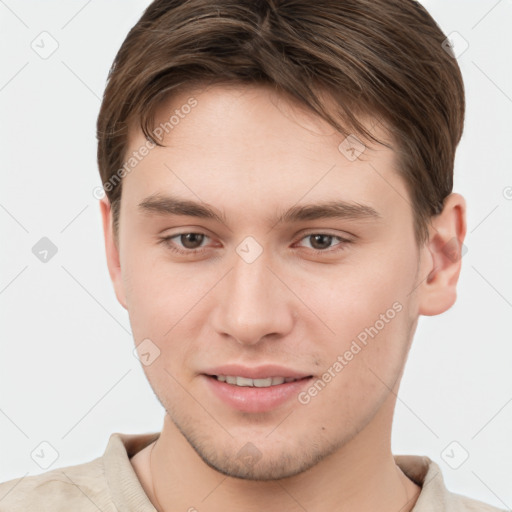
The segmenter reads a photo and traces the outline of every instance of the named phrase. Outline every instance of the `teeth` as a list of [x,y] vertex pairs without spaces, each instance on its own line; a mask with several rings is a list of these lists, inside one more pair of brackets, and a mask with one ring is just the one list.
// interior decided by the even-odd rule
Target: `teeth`
[[219,375],[215,376],[219,381],[238,386],[245,387],[258,387],[260,388],[273,386],[282,384],[286,382],[291,382],[299,379],[288,377],[289,378],[279,377],[271,377],[260,379],[253,379],[237,376],[229,376]]
[[236,385],[239,386],[253,386],[254,384],[253,380],[248,378],[240,377],[236,377],[235,380]]
[[[260,379],[254,379],[253,382],[253,386],[256,387],[268,387],[274,384],[273,379],[274,378],[268,377],[270,378]],[[249,380],[253,380],[251,379],[246,379]]]

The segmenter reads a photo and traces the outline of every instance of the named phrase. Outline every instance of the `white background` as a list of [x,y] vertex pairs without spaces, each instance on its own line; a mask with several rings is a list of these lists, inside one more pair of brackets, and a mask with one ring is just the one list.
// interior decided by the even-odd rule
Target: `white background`
[[[50,469],[85,462],[102,455],[111,432],[142,433],[161,430],[163,413],[132,351],[134,347],[127,312],[117,303],[106,268],[98,202],[91,193],[100,183],[96,162],[95,124],[109,67],[128,30],[137,21],[148,2],[131,0],[69,2],[0,0],[0,38],[2,46],[0,73],[1,156],[0,223],[2,229],[0,271],[1,350],[0,363],[0,481],[44,472],[29,455],[43,441],[49,442],[60,455]],[[512,180],[510,151],[512,132],[512,0],[424,0],[424,4],[447,35],[456,30],[470,46],[458,59],[464,76],[467,94],[466,129],[457,154],[455,190],[465,195],[468,205],[468,230],[457,304],[440,317],[422,317],[401,385],[394,424],[393,453],[426,454],[440,465],[448,488],[502,508],[512,508],[512,341],[510,331],[512,315]],[[452,469],[440,454],[454,440],[470,454],[459,469]],[[30,46],[46,30],[58,43],[58,49],[44,60]],[[47,264],[37,260],[31,249],[43,237],[48,237],[59,250]],[[457,445],[453,454],[456,459],[463,449]]]

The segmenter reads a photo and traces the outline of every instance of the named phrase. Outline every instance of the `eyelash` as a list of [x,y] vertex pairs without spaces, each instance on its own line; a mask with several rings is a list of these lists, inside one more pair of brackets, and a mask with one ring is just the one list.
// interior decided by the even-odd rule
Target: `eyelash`
[[[167,247],[171,251],[181,255],[194,255],[205,252],[204,247],[193,249],[180,249],[176,247],[172,241],[174,238],[189,234],[203,235],[208,238],[210,238],[205,233],[197,232],[182,232],[169,236],[160,238],[160,243],[164,243]],[[306,248],[308,249],[316,254],[328,254],[330,255],[335,254],[346,249],[346,245],[352,243],[352,240],[328,233],[318,232],[309,232],[297,241],[301,241],[314,235],[321,235],[331,237],[339,240],[339,243],[334,247],[341,246],[335,249],[328,249],[322,250],[318,249]]]

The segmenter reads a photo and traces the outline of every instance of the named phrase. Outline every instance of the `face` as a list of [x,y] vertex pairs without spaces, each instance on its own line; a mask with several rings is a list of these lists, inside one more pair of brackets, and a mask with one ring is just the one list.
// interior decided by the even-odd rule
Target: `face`
[[[117,297],[128,310],[135,343],[145,348],[147,365],[142,366],[153,389],[171,419],[205,463],[221,472],[236,477],[266,480],[295,475],[311,467],[346,444],[394,403],[390,389],[396,389],[419,313],[418,283],[427,276],[414,235],[413,217],[405,184],[397,172],[394,152],[382,146],[367,146],[359,156],[333,127],[264,86],[217,86],[176,95],[159,109],[156,126],[175,115],[164,141],[167,146],[152,148],[123,180],[118,253],[120,270],[114,281]],[[126,158],[147,144],[140,132],[133,131]],[[237,385],[220,381],[211,375],[260,377],[256,382],[238,378]],[[287,384],[268,378],[284,376],[301,379]],[[378,138],[386,136],[381,127],[373,127]]]

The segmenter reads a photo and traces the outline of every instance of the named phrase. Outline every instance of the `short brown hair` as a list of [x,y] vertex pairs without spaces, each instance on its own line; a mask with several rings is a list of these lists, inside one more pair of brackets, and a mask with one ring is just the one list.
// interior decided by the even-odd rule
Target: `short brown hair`
[[[269,84],[318,114],[344,135],[354,134],[380,142],[362,124],[360,115],[370,115],[383,121],[396,144],[400,174],[405,181],[413,208],[416,238],[419,244],[428,239],[428,220],[442,210],[444,199],[452,192],[455,151],[463,130],[465,107],[464,85],[459,67],[442,30],[424,8],[413,0],[254,0],[155,0],[146,10],[127,36],[113,62],[97,122],[99,173],[113,210],[114,231],[117,238],[122,182],[119,173],[125,163],[129,129],[138,124],[148,140],[160,145],[153,135],[152,125],[156,108],[170,95],[192,85],[220,83]],[[320,91],[327,91],[339,110],[330,113],[321,100]],[[117,172],[118,182],[111,186]]]

